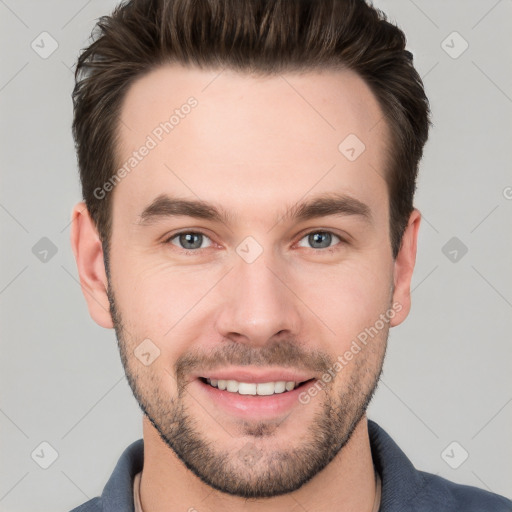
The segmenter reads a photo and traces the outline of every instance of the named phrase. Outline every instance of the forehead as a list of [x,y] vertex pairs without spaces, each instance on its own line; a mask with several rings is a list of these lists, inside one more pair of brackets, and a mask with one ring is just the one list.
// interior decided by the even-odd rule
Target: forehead
[[387,187],[383,178],[386,162],[388,134],[381,110],[371,90],[359,76],[350,71],[329,70],[257,76],[219,69],[204,70],[174,64],[163,66],[140,78],[130,87],[122,104],[117,151],[118,168],[125,167],[125,177],[113,191],[126,205],[139,210],[163,192],[220,202],[239,210],[253,205],[255,209],[270,208],[277,203],[290,203],[305,197],[308,193],[331,192],[347,193],[366,201],[371,198],[387,205]]

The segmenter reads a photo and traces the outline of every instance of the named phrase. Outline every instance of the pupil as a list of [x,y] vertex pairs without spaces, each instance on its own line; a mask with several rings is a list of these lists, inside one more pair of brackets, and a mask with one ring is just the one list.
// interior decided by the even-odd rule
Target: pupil
[[[198,233],[185,233],[187,234],[182,234],[180,237],[180,243],[188,249],[193,248],[199,248],[201,245],[201,238],[200,238],[202,235]],[[193,242],[194,237],[196,237],[196,242],[194,245],[194,240]],[[194,247],[187,246],[187,244],[192,244],[193,246]],[[198,239],[199,243],[196,243]]]
[[324,238],[324,242],[328,243],[320,248],[324,248],[330,246],[331,237],[330,233],[320,232],[310,235],[310,241],[311,245],[315,246],[315,244],[320,243],[322,242],[322,238]]

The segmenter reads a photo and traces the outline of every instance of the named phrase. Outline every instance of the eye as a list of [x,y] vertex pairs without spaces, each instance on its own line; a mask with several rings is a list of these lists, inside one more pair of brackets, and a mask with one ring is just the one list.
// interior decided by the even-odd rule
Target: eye
[[[168,238],[164,243],[170,243],[185,251],[196,251],[212,246],[211,241],[208,236],[200,232],[189,231],[177,233]],[[337,235],[328,231],[312,231],[304,236],[299,242],[298,246],[307,247],[314,249],[327,249],[334,250],[333,242],[336,244],[345,241]],[[304,240],[309,246],[304,245]]]
[[[174,235],[167,239],[166,242],[175,245],[184,250],[188,250],[192,251],[205,248],[210,246],[211,244],[209,237],[199,232],[182,232]],[[207,239],[210,243],[203,247],[203,242]],[[174,241],[176,238],[176,244]]]
[[338,236],[328,231],[313,231],[303,237],[299,243],[299,246],[304,247],[301,242],[305,239],[312,249],[329,249],[334,238],[338,240],[339,243],[344,241]]

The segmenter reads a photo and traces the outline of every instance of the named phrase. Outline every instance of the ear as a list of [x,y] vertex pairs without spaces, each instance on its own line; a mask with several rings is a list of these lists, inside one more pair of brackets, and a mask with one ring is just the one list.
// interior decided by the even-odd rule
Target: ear
[[102,245],[96,227],[89,214],[84,202],[80,202],[73,208],[71,228],[71,244],[77,265],[82,291],[87,302],[90,316],[99,325],[106,328],[112,328],[113,326],[107,292],[108,283],[104,263]]
[[393,304],[398,303],[401,307],[395,308],[397,313],[393,319],[389,323],[393,327],[403,322],[410,312],[411,304],[411,294],[410,287],[416,258],[418,234],[421,218],[420,212],[415,208],[409,218],[408,224],[404,232],[400,249],[394,264],[394,281]]

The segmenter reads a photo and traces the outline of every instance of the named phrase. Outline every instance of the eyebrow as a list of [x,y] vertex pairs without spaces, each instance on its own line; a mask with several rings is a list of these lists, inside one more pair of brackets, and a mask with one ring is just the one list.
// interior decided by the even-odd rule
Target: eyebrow
[[[201,200],[194,200],[169,196],[165,194],[160,194],[142,212],[138,218],[138,224],[143,225],[148,225],[161,219],[178,216],[185,216],[227,224],[232,224],[238,217],[227,211],[221,206]],[[371,209],[361,201],[348,195],[335,193],[326,193],[295,204],[285,209],[284,213],[278,216],[277,222],[286,221],[304,221],[326,216],[357,216],[371,224],[372,220]]]

